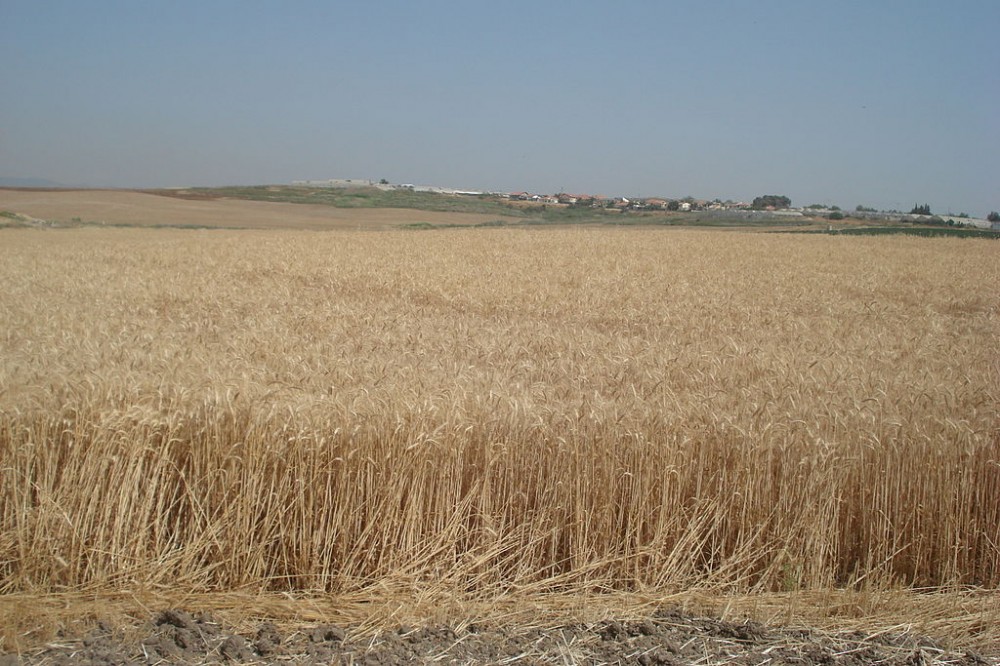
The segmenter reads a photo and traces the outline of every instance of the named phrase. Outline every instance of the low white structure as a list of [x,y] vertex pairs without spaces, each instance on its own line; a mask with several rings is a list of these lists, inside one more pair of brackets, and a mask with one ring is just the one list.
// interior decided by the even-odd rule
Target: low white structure
[[330,179],[328,180],[304,180],[292,181],[292,186],[315,187],[342,188],[365,187],[372,187],[376,184],[374,181],[366,179]]

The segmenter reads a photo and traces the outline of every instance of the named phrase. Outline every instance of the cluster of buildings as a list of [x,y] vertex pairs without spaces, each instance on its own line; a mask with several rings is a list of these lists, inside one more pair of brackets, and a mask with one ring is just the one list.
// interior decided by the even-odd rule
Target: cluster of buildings
[[[848,217],[871,220],[893,220],[900,219],[919,222],[931,217],[900,213],[895,211],[886,212],[860,208],[856,211],[845,212],[836,207],[827,208],[814,205],[803,208],[792,208],[784,196],[776,209],[774,205],[759,206],[755,211],[753,204],[741,201],[696,199],[692,197],[673,199],[657,197],[634,198],[568,193],[544,194],[525,192],[491,192],[409,184],[394,184],[384,180],[376,181],[368,179],[293,180],[292,186],[335,188],[375,188],[385,190],[404,190],[464,196],[490,197],[515,203],[552,205],[625,211],[629,210],[668,211],[713,211],[725,216],[729,212],[744,212],[748,215],[829,217],[834,220]],[[965,216],[937,215],[932,218],[952,225],[976,227],[1000,231],[1000,221],[975,220]]]
[[681,199],[670,199],[655,197],[642,198],[608,197],[601,195],[560,193],[554,194],[541,194],[525,192],[489,192],[409,184],[395,184],[367,179],[330,179],[328,180],[307,180],[293,181],[292,186],[339,188],[371,187],[386,190],[403,189],[418,192],[430,192],[455,195],[484,196],[518,202],[627,210],[660,210],[681,211],[704,210],[748,210],[752,207],[750,203],[717,200],[710,201],[688,197]]
[[515,192],[511,193],[492,193],[502,199],[548,204],[557,204],[598,208],[612,208],[616,209],[689,211],[694,210],[748,210],[752,207],[750,203],[717,200],[709,201],[689,197],[682,199],[670,199],[654,197],[644,198],[607,197],[600,195],[559,193],[555,194],[534,194],[526,192]]

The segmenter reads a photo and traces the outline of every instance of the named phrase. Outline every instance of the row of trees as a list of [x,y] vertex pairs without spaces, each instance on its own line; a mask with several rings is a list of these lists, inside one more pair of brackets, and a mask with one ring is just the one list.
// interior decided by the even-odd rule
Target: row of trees
[[[755,210],[762,210],[770,208],[781,209],[790,207],[791,201],[788,197],[780,195],[765,195],[754,198],[751,207]],[[909,213],[913,215],[924,215],[929,216],[933,215],[930,205],[926,204],[915,204]],[[830,208],[835,214],[840,213],[840,208],[836,206],[829,207],[819,204],[814,204],[806,207],[812,209]],[[986,217],[989,222],[1000,222],[1000,213],[993,211]],[[855,210],[859,212],[877,212],[875,208],[858,205]],[[958,217],[969,217],[964,212]],[[842,219],[842,214],[834,219]]]

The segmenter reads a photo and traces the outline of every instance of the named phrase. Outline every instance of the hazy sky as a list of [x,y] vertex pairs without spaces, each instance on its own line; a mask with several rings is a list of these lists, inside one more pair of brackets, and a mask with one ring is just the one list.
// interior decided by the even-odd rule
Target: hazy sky
[[925,201],[936,211],[982,215],[1000,205],[1000,0],[845,0],[452,2],[381,0],[377,2],[193,2],[0,0],[0,177],[41,177],[69,184],[152,186],[282,183],[295,179],[368,178],[465,188],[748,199],[761,194],[785,194],[797,204],[821,203],[907,209]]

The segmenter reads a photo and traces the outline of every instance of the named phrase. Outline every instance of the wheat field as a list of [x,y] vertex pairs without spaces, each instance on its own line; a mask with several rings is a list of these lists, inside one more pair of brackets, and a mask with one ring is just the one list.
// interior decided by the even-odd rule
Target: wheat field
[[458,594],[487,595],[512,590],[600,592],[702,588],[742,594],[839,589],[996,588],[1000,582],[1000,246],[991,241],[831,237],[636,229],[455,230],[326,233],[75,229],[60,231],[6,230],[0,243],[0,593],[127,590],[169,585],[193,591],[302,591],[345,594],[380,586],[442,586]]

